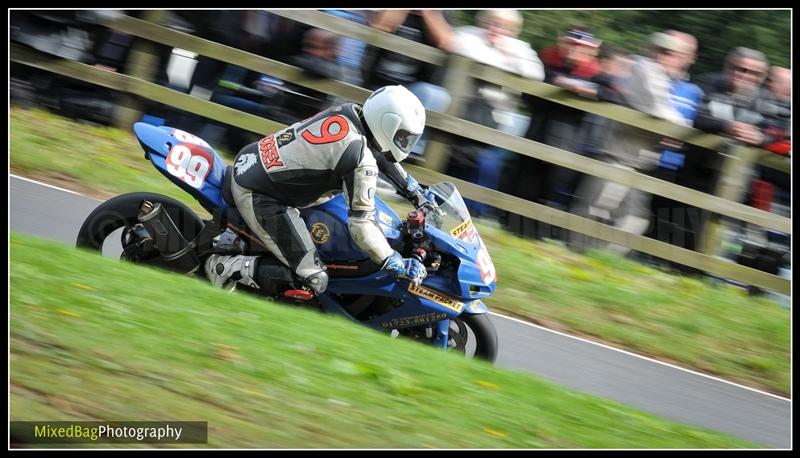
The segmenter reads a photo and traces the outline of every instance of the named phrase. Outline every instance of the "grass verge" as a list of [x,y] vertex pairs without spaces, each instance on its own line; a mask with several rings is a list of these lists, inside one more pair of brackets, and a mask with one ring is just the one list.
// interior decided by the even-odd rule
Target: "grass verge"
[[[790,311],[764,298],[752,297],[734,287],[663,272],[603,251],[579,255],[554,242],[531,242],[479,222],[479,228],[497,268],[498,292],[486,302],[492,308],[555,329],[584,336],[616,346],[783,395],[788,395],[790,384]],[[29,110],[14,107],[11,111],[11,171],[101,197],[136,191],[158,192],[178,199],[201,211],[199,204],[156,171],[143,157],[142,151],[132,132],[78,123],[41,110]]]
[[667,421],[613,402],[582,394],[523,374],[513,373],[412,342],[394,339],[336,317],[276,304],[239,294],[232,296],[197,280],[116,261],[31,237],[12,233],[10,282],[11,324],[11,420],[184,420],[209,421],[209,442],[199,447],[264,448],[681,448],[754,448],[753,444],[710,431]]

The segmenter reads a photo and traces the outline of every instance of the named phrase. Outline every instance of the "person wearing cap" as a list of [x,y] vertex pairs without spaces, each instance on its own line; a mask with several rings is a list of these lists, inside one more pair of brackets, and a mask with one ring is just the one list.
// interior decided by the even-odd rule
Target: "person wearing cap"
[[[545,83],[556,85],[571,91],[578,91],[592,85],[589,80],[601,74],[602,69],[597,57],[601,43],[590,30],[574,25],[558,36],[557,42],[540,50],[539,55],[545,67]],[[562,184],[571,170],[526,156],[517,156],[510,164],[507,179],[502,180],[511,184],[511,189],[504,191],[522,198],[566,210],[572,198],[571,193],[564,193]],[[533,96],[525,93],[522,98],[531,114],[531,121],[525,134],[526,138],[574,153],[580,153],[576,139],[585,115],[583,111]],[[505,225],[508,229],[521,235],[532,235],[537,238],[544,237],[558,237],[554,232],[561,229],[516,215],[510,215]],[[528,233],[529,228],[533,228],[533,234]]]
[[[689,249],[695,249],[697,239],[705,220],[694,216],[703,210],[662,196],[653,195],[651,208],[656,218],[649,235],[659,240]],[[708,180],[708,172],[701,162],[708,156],[699,147],[668,138],[664,138],[656,170],[652,174],[660,179],[696,189]],[[687,121],[693,124],[703,99],[703,91],[699,86],[690,81],[689,69],[695,62],[697,57],[698,41],[692,34],[670,29],[667,34],[680,40],[687,46],[686,52],[679,54],[679,76],[672,79],[670,91],[673,105]],[[693,273],[694,269],[675,263],[670,263],[673,267],[683,272]]]
[[545,81],[553,83],[561,77],[569,77],[587,80],[602,72],[597,56],[601,43],[587,28],[573,27],[560,35],[556,44],[543,48],[540,53],[542,59],[545,64],[546,76]]
[[[691,122],[684,117],[674,105],[671,96],[671,87],[673,80],[681,77],[686,57],[691,50],[683,40],[665,33],[659,32],[650,35],[645,50],[645,55],[636,57],[623,91],[626,103],[632,108],[679,125],[690,126]],[[578,204],[572,207],[578,215],[588,216],[637,235],[645,234],[650,224],[650,207],[651,195],[646,192],[588,175],[579,186]],[[653,169],[658,158],[659,138],[652,133],[629,125],[615,122],[610,132],[610,140],[600,155],[600,159],[627,170],[649,171]],[[610,249],[626,255],[631,249],[613,244]]]
[[[544,82],[560,86],[573,91],[582,86],[593,78],[601,74],[602,68],[597,58],[601,42],[586,29],[574,27],[560,35],[557,43],[542,49],[540,54],[545,70]],[[522,99],[530,105],[531,112],[538,115],[528,128],[527,138],[572,151],[572,143],[568,139],[574,136],[565,130],[560,124],[579,125],[583,111],[573,109],[525,94]]]
[[[581,97],[625,105],[621,89],[628,76],[632,61],[627,52],[613,45],[603,44],[597,56],[603,71],[590,80],[562,86]],[[614,121],[601,115],[587,112],[582,117],[580,126],[576,131],[575,141],[576,153],[595,158],[597,153],[608,143],[610,128]],[[549,185],[546,190],[545,201],[548,205],[567,208],[575,204],[575,195],[578,186],[585,175],[579,171],[563,167],[548,166],[552,171],[547,177]],[[567,232],[566,243],[572,239],[571,234]]]
[[626,100],[631,107],[638,110],[680,125],[690,125],[689,121],[678,111],[672,101],[670,90],[673,80],[683,76],[686,56],[691,50],[685,42],[674,36],[660,32],[651,34],[646,55],[638,58],[632,67],[625,94]]

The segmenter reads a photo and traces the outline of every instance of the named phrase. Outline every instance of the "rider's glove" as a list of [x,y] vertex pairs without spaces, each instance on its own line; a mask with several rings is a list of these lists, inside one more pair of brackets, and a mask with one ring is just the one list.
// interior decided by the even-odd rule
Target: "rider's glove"
[[427,275],[426,269],[422,263],[416,259],[410,258],[404,259],[399,253],[395,251],[387,258],[382,267],[381,270],[390,272],[398,278],[408,279],[417,286],[422,282]]

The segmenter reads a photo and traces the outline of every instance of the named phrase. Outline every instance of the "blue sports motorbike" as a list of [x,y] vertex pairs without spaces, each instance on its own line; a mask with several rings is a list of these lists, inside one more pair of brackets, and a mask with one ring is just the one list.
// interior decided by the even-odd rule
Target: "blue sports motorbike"
[[494,293],[496,281],[495,268],[458,191],[451,182],[436,183],[428,188],[435,197],[437,207],[426,205],[401,218],[376,195],[376,221],[392,247],[405,257],[415,257],[427,267],[428,275],[419,286],[380,270],[352,240],[347,227],[348,210],[342,193],[321,204],[300,211],[330,277],[327,289],[322,295],[312,295],[255,237],[236,210],[230,190],[233,168],[225,163],[204,140],[178,129],[139,122],[133,127],[147,158],[167,178],[194,197],[211,215],[211,219],[203,219],[181,202],[163,195],[151,193],[129,193],[112,198],[95,209],[83,223],[77,238],[77,246],[100,251],[112,233],[121,232],[122,259],[155,266],[188,275],[205,276],[204,261],[212,254],[260,255],[258,267],[270,281],[259,281],[258,288],[239,285],[239,289],[280,301],[303,305],[338,314],[373,328],[493,362],[497,356],[498,340],[483,299]]

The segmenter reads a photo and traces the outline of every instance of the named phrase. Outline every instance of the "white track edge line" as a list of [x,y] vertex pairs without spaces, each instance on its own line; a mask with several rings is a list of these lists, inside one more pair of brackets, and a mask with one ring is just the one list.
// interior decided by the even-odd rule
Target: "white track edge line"
[[595,341],[565,333],[548,328],[516,318],[489,311],[490,314],[549,332],[595,345],[654,363],[676,369],[716,381],[721,382],[781,400],[791,402],[791,399],[760,390],[706,374],[638,354],[611,346]]
[[28,178],[10,173],[9,176],[18,179],[28,182],[36,184],[53,189],[88,198],[94,200],[100,201],[100,200],[80,193],[78,192],[56,186]]

